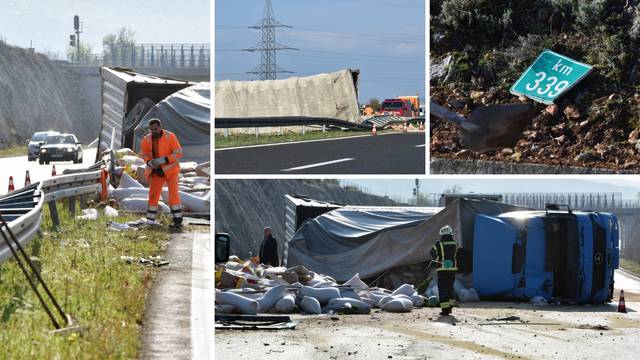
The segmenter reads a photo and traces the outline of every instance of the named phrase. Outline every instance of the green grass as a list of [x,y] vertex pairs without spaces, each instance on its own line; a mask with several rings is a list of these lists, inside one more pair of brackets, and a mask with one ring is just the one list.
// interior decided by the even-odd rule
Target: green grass
[[363,135],[368,135],[369,131],[350,131],[330,130],[325,132],[319,131],[307,131],[305,135],[298,133],[292,133],[280,135],[273,135],[261,134],[257,137],[253,134],[239,134],[229,135],[226,139],[223,135],[217,134],[215,136],[215,148],[224,148],[229,147],[253,145],[279,143],[296,141],[311,140],[333,138],[345,137]]
[[[129,359],[139,357],[140,333],[143,320],[145,297],[158,270],[140,265],[127,264],[119,258],[123,255],[142,257],[163,254],[169,236],[166,230],[145,230],[116,232],[105,230],[109,220],[102,216],[96,221],[76,221],[58,205],[62,227],[59,232],[54,231],[47,210],[43,222],[44,236],[31,242],[27,251],[38,259],[42,276],[60,304],[81,326],[81,331],[58,334],[51,334],[53,326],[15,261],[11,260],[0,265],[0,359]],[[114,220],[121,222],[138,219],[139,215],[124,215]]]
[[3,149],[0,149],[0,158],[4,157],[25,156],[27,155],[27,149],[26,145],[22,146],[16,146],[18,145]]
[[620,267],[627,271],[639,276],[640,276],[640,263],[632,260],[621,258],[620,261]]

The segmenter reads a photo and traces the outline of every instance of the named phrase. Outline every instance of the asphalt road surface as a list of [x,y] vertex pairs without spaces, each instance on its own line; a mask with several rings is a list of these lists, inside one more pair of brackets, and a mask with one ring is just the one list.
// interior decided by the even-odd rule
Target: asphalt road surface
[[[527,303],[481,301],[462,303],[454,309],[451,317],[438,317],[438,308],[420,308],[404,314],[383,312],[376,310],[367,315],[292,315],[292,320],[298,322],[295,330],[277,331],[238,331],[216,330],[215,352],[216,358],[225,359],[229,358],[270,360],[327,359],[373,360],[400,359],[406,360],[445,359],[637,359],[640,351],[640,304],[639,300],[640,279],[622,271],[615,271],[616,296],[612,303],[600,305],[557,305],[537,306]],[[616,312],[619,288],[625,290],[627,314]],[[514,316],[516,320],[508,321],[494,320]]]
[[425,132],[414,132],[412,133],[397,133],[374,136],[365,136],[275,144],[249,146],[215,150],[215,168],[217,174],[425,174]]
[[15,189],[23,188],[24,184],[26,171],[29,171],[32,183],[50,178],[52,173],[53,166],[55,166],[57,175],[60,175],[66,169],[85,168],[95,163],[96,152],[95,148],[83,150],[83,164],[75,164],[71,161],[63,162],[54,161],[47,165],[39,165],[38,160],[29,162],[26,155],[22,156],[0,158],[0,195],[6,194],[8,189],[9,177],[13,176]]

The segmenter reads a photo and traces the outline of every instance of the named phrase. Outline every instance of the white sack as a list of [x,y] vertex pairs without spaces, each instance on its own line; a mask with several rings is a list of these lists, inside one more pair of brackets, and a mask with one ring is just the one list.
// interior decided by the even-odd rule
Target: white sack
[[310,314],[320,314],[321,312],[321,308],[320,304],[316,298],[305,296],[300,303],[300,306],[303,311]]
[[274,310],[279,313],[291,313],[295,308],[295,298],[293,294],[288,294],[283,297],[277,302],[272,310]]
[[259,306],[258,308],[259,312],[266,312],[270,310],[276,303],[288,293],[287,286],[285,285],[276,285],[267,291],[264,295],[257,299]]
[[326,308],[330,310],[351,309],[355,309],[358,313],[365,314],[370,312],[370,305],[364,302],[357,300],[349,298],[334,298],[329,301]]
[[388,302],[381,307],[383,311],[390,312],[410,312],[413,308],[413,303],[409,300],[405,298],[399,297]]
[[[121,209],[127,211],[142,212],[146,212],[148,208],[148,200],[145,198],[127,198],[119,201],[119,205]],[[164,204],[161,201],[158,205],[158,210],[162,212],[170,212],[169,207]]]
[[231,292],[218,292],[215,297],[215,301],[220,304],[224,304],[233,305],[240,312],[244,314],[248,314],[253,315],[257,314],[258,310],[258,301],[251,299],[245,297]]
[[298,292],[299,297],[310,297],[314,298],[318,300],[320,304],[325,305],[332,299],[340,297],[340,291],[336,288],[332,287],[320,288],[316,288],[307,286],[303,286]]
[[140,184],[137,180],[133,178],[125,172],[124,171],[120,179],[120,184],[119,182],[118,188],[144,188],[144,186]]
[[408,284],[404,284],[402,285],[392,292],[392,295],[396,295],[403,294],[411,297],[412,296],[417,293],[416,292],[413,286],[413,285]]

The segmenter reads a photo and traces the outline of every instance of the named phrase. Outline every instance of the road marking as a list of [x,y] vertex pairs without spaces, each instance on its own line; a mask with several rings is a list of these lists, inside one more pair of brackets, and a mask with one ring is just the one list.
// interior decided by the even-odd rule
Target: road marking
[[[230,150],[244,149],[262,147],[277,146],[295,144],[315,142],[331,141],[352,139],[366,137],[372,137],[368,134],[366,135],[362,135],[341,137],[325,139],[307,140],[286,142],[278,143],[266,144],[252,145],[232,147],[225,148],[215,149],[215,152]],[[403,133],[387,133],[383,134],[376,135],[378,136],[399,135]]]
[[210,359],[212,354],[214,353],[212,335],[214,332],[213,296],[214,292],[213,286],[214,282],[214,269],[213,242],[208,234],[202,234],[194,233],[192,239],[192,258],[191,281],[191,327],[192,359]]
[[343,162],[350,161],[354,160],[354,158],[342,158],[344,159],[340,159],[324,162],[312,164],[296,167],[280,170],[284,172],[293,171],[317,167]]
[[422,144],[414,146],[417,148],[421,147],[425,147],[427,145],[425,144]]

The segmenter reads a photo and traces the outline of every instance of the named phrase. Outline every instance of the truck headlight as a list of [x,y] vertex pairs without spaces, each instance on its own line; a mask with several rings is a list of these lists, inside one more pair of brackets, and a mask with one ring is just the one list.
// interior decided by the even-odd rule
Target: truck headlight
[[67,148],[66,150],[67,152],[71,152],[75,149],[71,148]]
[[47,151],[47,149],[41,149],[40,152],[42,153],[46,153]]

